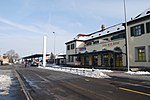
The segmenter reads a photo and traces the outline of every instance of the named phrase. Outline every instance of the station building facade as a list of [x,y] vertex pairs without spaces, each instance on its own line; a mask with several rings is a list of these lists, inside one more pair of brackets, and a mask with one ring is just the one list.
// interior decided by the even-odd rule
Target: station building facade
[[[88,34],[79,34],[72,40],[68,42],[66,42],[66,63],[69,65],[84,66],[88,66],[115,67],[122,67],[126,66],[126,41],[125,24],[121,23],[107,28],[106,29],[103,25],[101,30]],[[130,66],[137,67],[137,66],[142,67],[142,66],[149,67],[150,67],[150,12],[148,8],[147,10],[142,13],[133,19],[127,22],[127,26],[129,37],[128,36],[129,42],[129,62]]]

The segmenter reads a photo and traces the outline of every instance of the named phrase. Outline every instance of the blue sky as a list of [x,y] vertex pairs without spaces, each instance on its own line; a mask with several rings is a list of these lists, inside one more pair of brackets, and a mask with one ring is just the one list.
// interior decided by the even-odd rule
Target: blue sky
[[[11,49],[13,49],[17,52],[22,56],[28,55],[36,53],[42,53],[42,47],[43,35],[47,35],[47,53],[53,52],[53,38],[54,40],[53,30],[56,34],[56,53],[65,52],[66,48],[64,43],[72,39],[79,33],[90,33],[99,30],[102,24],[103,24],[107,27],[124,21],[123,6],[123,0],[0,0],[0,55]],[[134,17],[145,10],[150,7],[150,0],[126,0],[127,10],[127,15],[128,21],[132,17]]]

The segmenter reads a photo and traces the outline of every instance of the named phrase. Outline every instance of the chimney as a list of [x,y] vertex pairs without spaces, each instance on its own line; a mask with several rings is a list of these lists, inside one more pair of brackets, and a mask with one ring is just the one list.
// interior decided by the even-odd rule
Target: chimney
[[101,30],[104,30],[105,28],[104,24],[101,25]]

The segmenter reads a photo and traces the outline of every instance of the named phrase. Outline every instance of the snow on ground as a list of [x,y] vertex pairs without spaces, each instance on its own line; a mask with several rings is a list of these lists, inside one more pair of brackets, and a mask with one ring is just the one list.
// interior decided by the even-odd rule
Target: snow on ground
[[146,71],[139,71],[135,72],[129,71],[124,73],[132,74],[136,74],[140,75],[141,73],[141,75],[146,74],[150,74],[150,72]]
[[9,93],[9,89],[11,84],[12,84],[10,76],[6,75],[0,75],[0,95],[8,95]]
[[51,70],[58,71],[66,72],[79,75],[88,77],[99,78],[111,78],[109,76],[103,73],[104,72],[113,72],[111,70],[107,70],[93,69],[82,68],[78,68],[64,67],[57,67],[59,66],[55,67],[43,67],[39,66],[38,68],[47,69]]

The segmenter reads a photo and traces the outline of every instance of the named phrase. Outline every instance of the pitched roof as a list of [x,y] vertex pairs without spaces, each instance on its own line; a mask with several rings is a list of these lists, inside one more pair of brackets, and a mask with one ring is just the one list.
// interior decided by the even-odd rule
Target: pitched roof
[[134,19],[138,19],[144,17],[148,15],[150,15],[150,8],[147,9],[143,12],[136,16]]
[[109,27],[102,30],[97,31],[87,35],[77,35],[77,38],[80,40],[84,40],[84,41],[88,40],[99,37],[107,35],[113,33],[124,30],[125,29],[123,25],[123,23],[119,23],[121,24],[117,24]]

